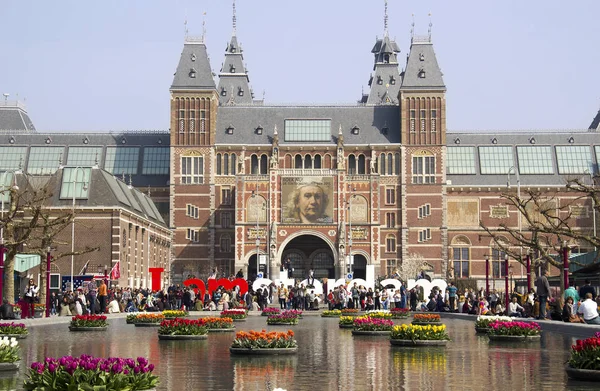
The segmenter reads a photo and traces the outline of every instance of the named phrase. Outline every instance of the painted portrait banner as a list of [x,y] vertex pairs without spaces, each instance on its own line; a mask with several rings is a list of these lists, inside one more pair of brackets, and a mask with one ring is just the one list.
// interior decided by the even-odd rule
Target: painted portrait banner
[[282,205],[282,223],[308,224],[331,224],[333,221],[333,177],[281,177]]

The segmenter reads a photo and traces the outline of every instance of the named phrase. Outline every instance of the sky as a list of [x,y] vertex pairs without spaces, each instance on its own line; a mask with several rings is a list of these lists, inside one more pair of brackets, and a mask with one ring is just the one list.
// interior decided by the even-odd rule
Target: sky
[[[159,129],[167,130],[169,126],[169,89],[184,42],[185,20],[191,36],[201,36],[205,20],[205,38],[213,70],[218,73],[223,62],[226,45],[232,34],[232,2],[228,0],[106,0],[95,2],[75,0],[0,0],[0,24],[2,31],[0,58],[0,92],[23,101],[38,131],[77,132]],[[410,48],[411,26],[414,20],[416,35],[427,35],[431,19],[434,48],[447,85],[447,127],[450,131],[572,129],[586,129],[600,108],[600,44],[600,1],[518,0],[489,1],[473,0],[428,0],[412,1],[388,0],[389,32],[402,49],[399,57],[402,68]],[[365,89],[373,66],[372,46],[384,30],[384,0],[237,0],[237,36],[242,45],[252,88],[257,98],[265,97],[266,104],[355,104]]]

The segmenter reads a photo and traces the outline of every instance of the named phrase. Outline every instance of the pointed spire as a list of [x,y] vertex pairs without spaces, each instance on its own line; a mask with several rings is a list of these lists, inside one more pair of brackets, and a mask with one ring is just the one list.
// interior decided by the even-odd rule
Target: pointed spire
[[431,40],[432,34],[432,17],[431,19],[432,14],[430,13],[429,12],[429,17],[430,21],[429,22],[428,35],[430,40]]
[[206,10],[204,13],[203,11],[202,31],[202,42],[205,43],[206,29],[206,22],[205,18],[207,13],[206,14]]
[[412,15],[412,21],[410,34],[411,36],[411,40],[414,36],[415,24],[414,12]]
[[236,9],[235,0],[233,0],[233,12],[232,21],[233,29],[233,33],[232,35],[236,36],[236,21],[237,23],[236,16]]
[[389,1],[385,0],[384,17],[384,36],[388,36],[388,2]]

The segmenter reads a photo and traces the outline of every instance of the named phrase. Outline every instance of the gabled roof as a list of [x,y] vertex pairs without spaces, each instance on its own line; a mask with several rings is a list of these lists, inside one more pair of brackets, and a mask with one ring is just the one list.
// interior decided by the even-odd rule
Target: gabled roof
[[211,89],[215,89],[215,85],[206,47],[202,38],[197,38],[187,37],[185,42],[177,69],[174,75],[173,82],[171,86],[171,90],[180,89],[189,89],[193,90],[198,89],[202,90]]
[[590,131],[600,131],[600,110],[599,110],[592,122],[589,128]]
[[401,82],[401,78],[398,67],[397,55],[400,51],[398,45],[385,34],[384,38],[378,39],[372,50],[374,57],[374,75],[371,75],[369,82],[370,91],[367,97],[360,100],[368,105],[399,105],[398,97],[399,89]]
[[242,49],[238,43],[236,35],[234,33],[226,49],[225,59],[219,74],[219,82],[218,86],[219,102],[220,105],[249,105],[253,103],[252,92],[249,83],[249,79],[243,61]]
[[0,103],[0,130],[3,131],[9,130],[18,131],[24,131],[35,132],[35,128],[25,109],[24,105],[19,102],[4,102],[4,104]]
[[440,89],[445,91],[446,88],[443,79],[443,75],[438,64],[432,43],[429,37],[421,37],[415,36],[412,40],[410,51],[407,60],[406,68],[403,73],[402,84],[400,90],[409,90],[413,89],[422,90]]

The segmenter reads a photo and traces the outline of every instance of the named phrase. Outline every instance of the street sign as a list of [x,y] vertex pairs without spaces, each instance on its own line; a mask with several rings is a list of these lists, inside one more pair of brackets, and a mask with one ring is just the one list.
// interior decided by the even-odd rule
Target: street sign
[[352,273],[348,273],[347,278],[347,279],[351,280],[353,279],[353,275]]
[[258,273],[257,276],[257,278],[263,278],[263,273]]

